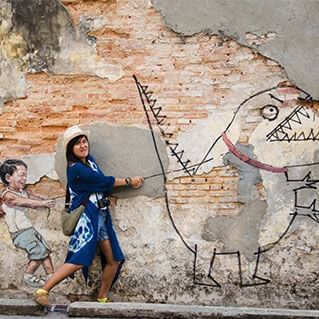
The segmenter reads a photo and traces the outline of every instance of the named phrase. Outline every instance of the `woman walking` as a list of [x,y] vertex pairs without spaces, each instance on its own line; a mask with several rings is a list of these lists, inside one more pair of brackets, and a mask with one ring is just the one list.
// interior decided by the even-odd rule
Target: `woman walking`
[[104,175],[93,158],[90,154],[89,143],[89,133],[84,131],[77,126],[72,126],[65,131],[63,138],[63,144],[66,150],[67,168],[67,186],[70,193],[71,202],[70,213],[81,205],[85,205],[85,209],[80,218],[68,245],[68,251],[65,262],[41,288],[37,289],[34,295],[36,302],[44,306],[49,306],[49,293],[52,288],[67,277],[72,275],[77,270],[81,269],[86,280],[88,273],[88,269],[94,258],[97,244],[99,245],[101,252],[103,271],[97,301],[104,303],[109,301],[108,294],[113,283],[117,278],[121,266],[125,259],[114,229],[109,209],[109,201],[107,197],[112,191],[114,187],[123,186],[137,188],[143,186],[144,178],[139,176],[123,178],[119,178]]

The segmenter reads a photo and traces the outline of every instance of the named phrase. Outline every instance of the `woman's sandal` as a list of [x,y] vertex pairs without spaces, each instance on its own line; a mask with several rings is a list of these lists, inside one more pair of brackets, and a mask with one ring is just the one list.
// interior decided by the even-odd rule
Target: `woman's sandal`
[[49,298],[49,292],[41,288],[40,288],[36,290],[34,294],[34,300],[39,304],[46,307],[50,306]]
[[103,297],[105,298],[97,298],[97,302],[102,303],[107,303],[112,301],[107,297]]

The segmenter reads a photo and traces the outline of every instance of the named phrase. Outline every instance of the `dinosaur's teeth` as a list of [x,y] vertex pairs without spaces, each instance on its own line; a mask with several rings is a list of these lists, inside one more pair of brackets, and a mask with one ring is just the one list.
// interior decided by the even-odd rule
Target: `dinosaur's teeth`
[[312,128],[309,133],[309,134],[303,131],[299,133],[295,132],[291,135],[289,136],[285,131],[281,129],[282,130],[278,130],[271,135],[268,139],[270,142],[277,141],[289,141],[287,142],[296,141],[315,141],[319,140],[319,131],[315,134]]

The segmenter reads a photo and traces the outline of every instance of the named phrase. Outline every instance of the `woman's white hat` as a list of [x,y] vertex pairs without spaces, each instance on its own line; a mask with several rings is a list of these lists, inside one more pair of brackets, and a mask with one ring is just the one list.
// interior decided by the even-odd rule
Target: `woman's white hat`
[[63,135],[63,147],[66,149],[67,146],[70,141],[74,138],[78,136],[85,135],[88,139],[90,135],[90,133],[91,132],[82,130],[80,127],[75,125],[76,126],[74,126],[67,128]]

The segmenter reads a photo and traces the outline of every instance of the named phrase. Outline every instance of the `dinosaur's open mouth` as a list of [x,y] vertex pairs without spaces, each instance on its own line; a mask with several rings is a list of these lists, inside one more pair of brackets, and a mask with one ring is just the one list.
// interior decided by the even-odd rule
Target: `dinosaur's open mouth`
[[228,138],[225,132],[222,135],[223,140],[231,153],[233,154],[242,161],[248,164],[257,168],[269,171],[275,173],[282,173],[287,172],[287,168],[285,167],[277,167],[267,164],[261,162],[250,158],[250,157],[240,152],[232,143]]
[[271,132],[266,135],[266,140],[270,142],[285,142],[308,141],[314,141],[319,140],[319,132],[314,132],[313,128],[308,131],[294,131],[299,127],[297,126],[303,125],[306,120],[311,120],[311,117],[304,106],[297,106],[294,110],[290,115],[275,127]]

